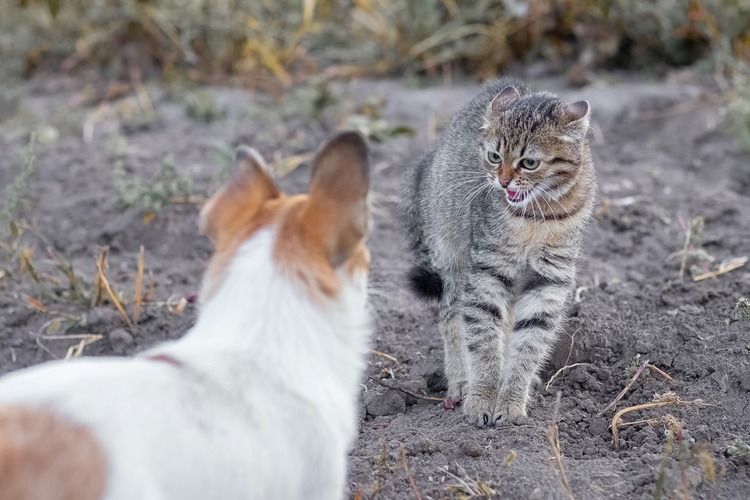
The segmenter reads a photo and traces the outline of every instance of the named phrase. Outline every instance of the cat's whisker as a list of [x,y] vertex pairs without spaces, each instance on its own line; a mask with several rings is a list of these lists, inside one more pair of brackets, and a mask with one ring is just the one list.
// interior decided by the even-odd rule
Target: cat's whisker
[[482,185],[470,192],[466,199],[459,205],[458,210],[459,213],[462,213],[465,208],[469,208],[473,199],[477,197],[484,190],[492,185],[487,183]]
[[464,185],[471,184],[475,182],[485,178],[484,176],[476,176],[478,177],[465,178],[447,186],[444,190],[440,192],[438,196],[441,197],[447,194],[453,190]]
[[536,188],[540,190],[543,194],[539,197],[546,203],[550,211],[550,212],[554,214],[554,211],[551,206],[548,199],[549,195],[546,191],[543,186],[537,184]]
[[531,200],[532,202],[536,202],[540,210],[540,214],[548,233],[550,232],[550,229],[541,205],[536,198],[537,197],[533,197]]
[[[556,203],[560,206],[560,208],[563,212],[564,213],[566,209],[565,208],[560,201],[553,197],[543,186],[539,185],[535,186],[542,191],[542,193],[546,195],[545,200],[546,201],[548,197],[548,199]],[[550,210],[552,210],[551,206],[550,205]]]

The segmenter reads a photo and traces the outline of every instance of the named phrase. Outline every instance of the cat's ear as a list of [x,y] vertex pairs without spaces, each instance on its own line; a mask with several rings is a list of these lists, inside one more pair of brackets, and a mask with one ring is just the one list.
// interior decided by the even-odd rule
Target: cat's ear
[[563,113],[564,118],[567,130],[574,133],[580,137],[584,137],[588,131],[590,122],[590,106],[588,102],[584,100],[566,104]]
[[515,87],[511,86],[507,86],[496,95],[490,104],[489,109],[494,113],[500,112],[513,100],[519,97],[520,93]]
[[317,154],[313,162],[309,194],[309,201],[305,216],[306,225],[316,232],[324,245],[329,261],[334,268],[346,261],[357,248],[368,233],[369,217],[367,202],[370,169],[368,148],[364,138],[358,132],[348,131],[334,136]]
[[241,146],[236,150],[234,169],[224,186],[208,200],[201,211],[199,222],[201,232],[216,242],[223,233],[230,233],[254,216],[261,204],[268,200],[280,196],[280,191],[268,173],[266,165],[261,155],[254,149],[247,146]]
[[579,123],[586,129],[588,129],[590,113],[590,106],[588,102],[584,100],[568,104],[567,103],[565,110],[565,115],[570,124]]

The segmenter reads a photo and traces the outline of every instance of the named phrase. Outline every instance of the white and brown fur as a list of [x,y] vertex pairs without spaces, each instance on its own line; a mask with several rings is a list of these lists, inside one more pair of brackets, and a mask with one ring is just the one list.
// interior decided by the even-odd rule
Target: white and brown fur
[[371,327],[365,304],[369,253],[364,243],[369,223],[367,204],[369,169],[367,147],[358,133],[336,135],[316,156],[308,195],[284,196],[264,170],[261,157],[251,148],[239,148],[233,177],[201,210],[201,227],[217,247],[204,277],[198,323],[180,340],[164,344],[133,358],[103,358],[49,363],[12,373],[0,380],[0,500],[265,499],[341,498],[344,493],[346,453],[356,431],[356,403]]
[[[548,92],[529,93],[517,82],[498,80],[486,86],[477,97],[456,113],[434,150],[426,154],[409,173],[404,196],[404,215],[416,264],[410,273],[413,289],[423,296],[440,300],[439,326],[444,342],[444,357],[449,399],[463,401],[464,413],[471,422],[482,426],[526,416],[531,383],[553,347],[564,319],[566,303],[573,285],[576,266],[597,189],[587,136],[590,109],[587,102],[568,103]],[[524,158],[537,161],[533,169],[525,168]]]

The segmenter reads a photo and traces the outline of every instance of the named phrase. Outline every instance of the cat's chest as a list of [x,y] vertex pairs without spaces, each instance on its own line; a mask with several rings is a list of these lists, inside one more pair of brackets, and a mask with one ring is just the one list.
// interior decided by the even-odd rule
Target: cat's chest
[[556,221],[540,221],[511,216],[502,218],[497,237],[504,246],[516,248],[520,252],[527,254],[541,251],[545,247],[557,247],[566,245],[571,233],[571,229]]

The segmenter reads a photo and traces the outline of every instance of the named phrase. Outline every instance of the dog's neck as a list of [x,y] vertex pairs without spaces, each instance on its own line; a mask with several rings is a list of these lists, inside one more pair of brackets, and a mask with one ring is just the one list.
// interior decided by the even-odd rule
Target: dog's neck
[[196,325],[180,340],[153,350],[151,356],[165,354],[205,372],[222,384],[243,387],[247,384],[262,384],[266,380],[282,383],[314,398],[340,391],[343,398],[355,397],[367,346],[368,316],[366,310],[366,275],[362,274],[354,284],[348,277],[338,297],[318,303],[311,299],[303,285],[280,273],[271,256],[275,234],[270,230],[263,230],[241,246],[229,267],[224,281],[207,303],[203,305]]

